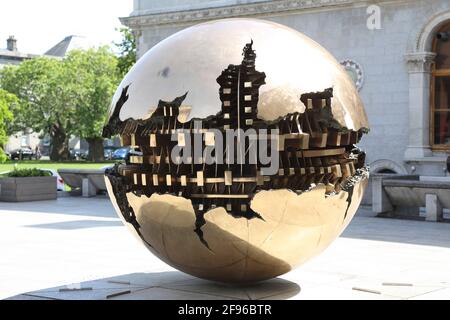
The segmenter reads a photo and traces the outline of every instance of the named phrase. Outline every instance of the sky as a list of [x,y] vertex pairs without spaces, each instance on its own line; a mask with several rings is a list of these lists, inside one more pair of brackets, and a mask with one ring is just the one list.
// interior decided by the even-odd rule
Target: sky
[[18,50],[23,53],[42,54],[69,35],[77,35],[86,37],[94,45],[103,45],[121,41],[120,33],[114,30],[122,25],[117,18],[127,16],[133,11],[133,0],[0,0],[0,48],[6,48],[6,39],[13,34],[17,40]]

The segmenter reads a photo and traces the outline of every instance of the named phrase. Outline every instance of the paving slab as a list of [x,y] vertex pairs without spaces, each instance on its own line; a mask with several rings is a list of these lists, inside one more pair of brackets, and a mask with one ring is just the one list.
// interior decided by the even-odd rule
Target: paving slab
[[414,297],[410,300],[449,300],[450,298],[450,288],[443,288],[445,289],[438,290]]
[[368,210],[362,207],[347,229],[325,252],[296,269],[276,279],[247,286],[234,286],[198,279],[175,270],[152,255],[123,226],[106,197],[87,198],[73,197],[63,197],[53,201],[14,204],[0,202],[0,248],[3,256],[0,265],[0,299],[36,300],[45,299],[199,299],[402,299],[450,299],[450,224],[377,218],[373,217]]

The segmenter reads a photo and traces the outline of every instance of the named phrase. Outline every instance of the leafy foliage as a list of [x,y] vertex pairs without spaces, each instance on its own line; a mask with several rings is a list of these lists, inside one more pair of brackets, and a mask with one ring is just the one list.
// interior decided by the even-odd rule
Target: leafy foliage
[[120,74],[123,77],[130,69],[136,62],[137,58],[137,54],[136,49],[137,48],[135,36],[129,28],[121,28],[117,30],[122,33],[122,42],[114,44],[119,50],[118,67]]
[[12,94],[0,89],[0,163],[4,162],[7,158],[3,150],[5,144],[6,144],[13,118],[13,114],[10,110],[17,104],[17,98]]
[[81,51],[72,51],[68,56],[65,61],[67,69],[71,69],[75,74],[79,83],[78,90],[79,98],[77,102],[75,115],[73,120],[77,123],[75,134],[86,139],[89,144],[89,154],[88,159],[94,161],[102,161],[104,157],[102,130],[106,120],[107,112],[111,102],[112,97],[119,82],[119,74],[117,66],[118,61],[117,57],[105,47],[95,50]]
[[[84,51],[80,50],[72,51],[63,59],[44,57],[39,57],[22,62],[19,66],[8,66],[0,70],[0,87],[18,98],[13,103],[5,98],[5,92],[0,97],[0,161],[4,158],[1,148],[5,142],[7,135],[28,129],[51,137],[51,149],[50,158],[55,161],[67,160],[69,156],[68,143],[71,136],[76,135],[87,140],[90,146],[90,160],[103,160],[103,140],[101,135],[110,102],[119,81],[129,70],[136,61],[136,42],[133,34],[129,28],[119,29],[123,36],[122,41],[116,45],[119,50],[118,58],[106,47]],[[13,122],[11,112],[14,116]]]
[[13,127],[17,131],[24,130],[30,128],[37,132],[43,132],[49,134],[52,138],[52,148],[58,151],[59,156],[63,157],[68,155],[67,144],[68,146],[68,135],[74,126],[73,117],[75,110],[75,102],[77,99],[77,93],[72,81],[72,75],[68,74],[64,68],[62,60],[44,57],[37,58],[25,61],[18,66],[10,66],[5,68],[0,71],[0,80],[1,87],[11,93],[15,94],[19,99],[19,107],[13,110],[15,118]]
[[52,146],[50,157],[53,161],[64,160],[69,157],[68,142],[71,135],[77,135],[83,138],[101,138],[101,132],[110,101],[118,82],[117,58],[105,47],[85,51],[77,50],[72,51],[63,59],[41,57],[25,61],[18,66],[6,67],[0,71],[0,86],[7,91],[16,95],[19,100],[18,106],[12,110],[16,119],[11,129],[16,132],[30,128],[35,131],[50,135]]
[[92,49],[85,51],[78,50],[70,52],[64,62],[65,68],[72,76],[72,80],[73,84],[76,88],[77,98],[73,120],[78,126],[72,132],[83,138],[100,138],[102,135],[102,131],[106,118],[107,112],[111,102],[111,99],[118,85],[119,80],[119,76],[117,68],[118,62],[113,53],[109,51],[107,47],[103,47],[98,49]]
[[36,168],[33,168],[29,169],[16,169],[4,175],[7,177],[37,177],[52,176],[52,175],[49,171],[41,170]]

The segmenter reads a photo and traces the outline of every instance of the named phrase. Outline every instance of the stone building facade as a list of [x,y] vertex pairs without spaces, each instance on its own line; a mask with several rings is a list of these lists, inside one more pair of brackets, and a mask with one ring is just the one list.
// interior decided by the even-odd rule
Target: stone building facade
[[7,46],[5,49],[0,49],[0,68],[2,68],[2,66],[9,65],[17,65],[21,63],[23,61],[37,56],[35,55],[24,53],[19,51],[17,45],[17,40],[13,37],[15,36],[10,36],[7,40],[6,42]]
[[139,57],[160,41],[178,31],[195,24],[215,19],[235,17],[248,17],[264,19],[280,23],[300,31],[318,42],[333,54],[350,72],[358,86],[369,117],[372,132],[364,138],[360,146],[366,150],[372,172],[412,173],[421,175],[442,176],[449,175],[445,162],[450,150],[450,109],[450,100],[450,60],[445,59],[447,52],[450,57],[450,39],[445,39],[450,27],[450,0],[381,0],[373,1],[351,0],[280,0],[276,1],[254,0],[219,0],[215,1],[201,0],[192,1],[186,0],[134,0],[134,10],[129,17],[121,18],[122,23],[132,28],[138,38],[138,53]]

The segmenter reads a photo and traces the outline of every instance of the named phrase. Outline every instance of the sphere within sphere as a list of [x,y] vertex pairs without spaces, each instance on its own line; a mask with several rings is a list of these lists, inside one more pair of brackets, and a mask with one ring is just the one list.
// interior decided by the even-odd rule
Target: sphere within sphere
[[[227,19],[204,23],[184,30],[164,40],[145,54],[125,77],[114,96],[105,135],[120,134],[124,145],[129,145],[137,151],[126,163],[106,172],[105,178],[109,195],[119,216],[134,234],[159,258],[177,269],[201,278],[232,283],[244,283],[269,279],[288,272],[324,250],[348,226],[360,203],[369,177],[364,163],[364,153],[354,146],[368,130],[367,116],[354,84],[338,62],[317,43],[296,31],[275,23],[252,19]],[[263,127],[280,129],[279,150],[280,168],[276,174],[263,176],[259,167],[246,166],[244,170],[232,166],[211,170],[211,165],[193,164],[184,167],[174,166],[168,155],[169,142],[163,139],[173,128],[188,127],[194,120],[199,118],[204,128],[227,129],[236,125],[240,128]],[[252,80],[237,81],[237,97],[233,93],[235,72]],[[206,133],[190,126],[192,132],[205,134],[203,139],[207,145]],[[235,101],[245,105],[234,112]],[[240,96],[239,89],[250,94]]]

